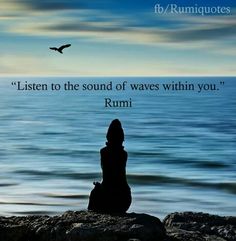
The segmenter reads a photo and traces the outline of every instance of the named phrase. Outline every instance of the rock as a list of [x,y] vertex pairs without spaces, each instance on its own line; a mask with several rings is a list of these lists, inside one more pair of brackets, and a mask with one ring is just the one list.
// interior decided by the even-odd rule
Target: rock
[[203,213],[184,212],[182,213],[174,213],[167,215],[163,221],[167,231],[167,237],[168,235],[167,241],[211,241],[236,241],[236,217],[220,217],[220,216]]
[[137,214],[133,213],[129,214],[115,214],[111,215],[85,211],[69,211],[60,216],[55,216],[51,217],[47,216],[35,216],[13,217],[0,217],[0,241],[129,241],[161,241],[165,239],[165,230],[164,226],[158,218],[145,214]]
[[163,220],[164,226],[158,218],[145,214],[114,214],[112,215],[86,211],[68,211],[61,215],[52,217],[46,216],[3,217],[0,217],[0,241],[96,241],[185,241],[236,241],[236,217],[221,217],[216,215],[212,215],[204,213],[195,213],[191,212],[175,213],[170,214]]

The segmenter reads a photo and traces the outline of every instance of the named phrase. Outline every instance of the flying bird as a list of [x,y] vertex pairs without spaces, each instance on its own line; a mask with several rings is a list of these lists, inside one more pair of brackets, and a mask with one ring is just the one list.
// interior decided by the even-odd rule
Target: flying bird
[[53,50],[57,51],[62,54],[63,54],[62,50],[65,48],[67,48],[71,46],[71,44],[65,44],[67,45],[63,45],[58,48],[56,47],[50,47],[51,50]]

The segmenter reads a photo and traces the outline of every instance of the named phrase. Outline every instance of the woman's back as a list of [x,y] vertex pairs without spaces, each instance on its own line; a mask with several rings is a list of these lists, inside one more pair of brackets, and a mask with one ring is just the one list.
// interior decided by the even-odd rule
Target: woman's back
[[126,175],[126,168],[127,156],[127,152],[121,148],[119,150],[115,149],[109,149],[108,147],[104,147],[100,152],[101,156],[101,165],[103,173],[103,180],[102,184],[107,187],[117,187],[124,188],[122,187],[129,185],[127,184]]

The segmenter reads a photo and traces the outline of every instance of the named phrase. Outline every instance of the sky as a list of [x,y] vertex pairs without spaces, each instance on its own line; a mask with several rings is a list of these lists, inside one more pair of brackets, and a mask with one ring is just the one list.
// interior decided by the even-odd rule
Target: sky
[[[0,0],[0,39],[1,43],[0,56],[0,75],[74,76],[236,76],[236,5],[235,0],[185,0],[135,0],[50,0]],[[65,49],[63,54],[50,50],[49,47],[59,46],[68,43],[72,44],[70,48]],[[192,13],[180,11],[187,7],[195,7]],[[210,13],[206,12],[202,13],[200,8],[212,9]],[[167,11],[161,12],[162,8]]]

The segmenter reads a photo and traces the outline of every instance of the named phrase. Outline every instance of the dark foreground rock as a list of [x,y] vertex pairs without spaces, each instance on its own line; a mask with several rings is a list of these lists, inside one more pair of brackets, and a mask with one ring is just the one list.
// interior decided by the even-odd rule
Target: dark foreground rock
[[0,217],[0,241],[236,241],[236,217],[223,217],[202,213],[186,212],[169,214],[163,221],[163,225],[158,218],[145,214],[135,214],[135,213],[120,215],[111,215],[85,211],[80,211],[76,212],[68,211],[62,215],[53,217],[45,216],[4,217]]
[[136,240],[145,241],[161,241],[165,239],[165,230],[164,226],[158,218],[144,214],[135,214],[135,213],[120,215],[112,215],[95,213],[93,212],[81,211],[75,212],[69,211],[60,216],[48,217],[50,216],[36,216],[14,217],[0,217],[0,241],[129,241]]
[[165,225],[167,232],[167,237],[168,235],[167,241],[236,241],[236,217],[220,217],[220,216],[203,213],[184,212],[182,213],[176,213],[170,214],[162,221]]

